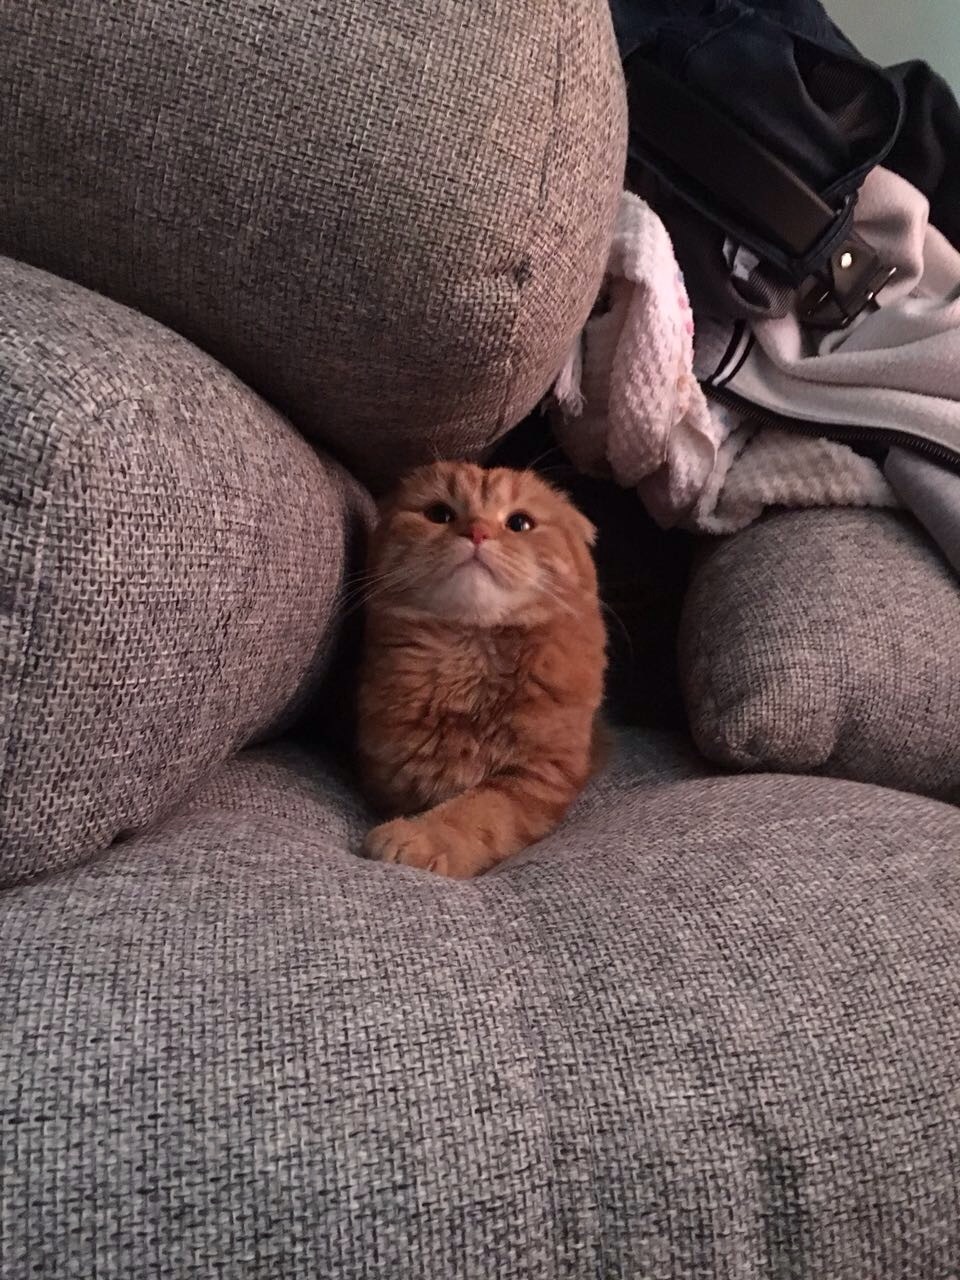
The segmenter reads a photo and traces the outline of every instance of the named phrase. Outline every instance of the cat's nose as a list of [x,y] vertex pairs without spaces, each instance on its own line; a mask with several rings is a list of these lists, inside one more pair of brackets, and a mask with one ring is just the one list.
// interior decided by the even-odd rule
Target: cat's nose
[[491,536],[488,527],[480,522],[474,522],[470,524],[468,535],[474,546],[479,546]]

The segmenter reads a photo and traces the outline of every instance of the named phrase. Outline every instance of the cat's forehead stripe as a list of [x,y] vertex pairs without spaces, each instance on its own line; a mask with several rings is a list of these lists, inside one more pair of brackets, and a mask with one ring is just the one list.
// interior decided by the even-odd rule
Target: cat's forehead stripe
[[451,478],[450,491],[452,498],[464,506],[469,505],[470,493],[470,486],[468,482],[470,472],[465,468],[454,471]]
[[517,472],[506,470],[500,470],[496,475],[495,493],[499,505],[505,508],[515,506],[521,486],[520,478]]

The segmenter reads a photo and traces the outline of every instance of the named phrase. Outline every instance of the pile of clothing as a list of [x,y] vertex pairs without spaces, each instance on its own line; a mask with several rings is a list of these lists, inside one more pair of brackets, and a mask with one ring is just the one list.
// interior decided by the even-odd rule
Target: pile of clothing
[[717,0],[611,0],[630,101],[629,191],[624,193],[602,295],[555,385],[558,436],[577,466],[635,488],[657,522],[721,534],[741,529],[771,505],[910,505],[960,570],[960,108],[946,84],[921,62],[884,70],[863,59],[814,0],[773,0],[763,5]]

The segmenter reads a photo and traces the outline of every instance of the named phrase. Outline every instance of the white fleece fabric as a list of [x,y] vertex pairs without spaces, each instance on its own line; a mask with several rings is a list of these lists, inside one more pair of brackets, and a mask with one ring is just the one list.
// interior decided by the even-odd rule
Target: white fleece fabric
[[763,426],[749,413],[732,412],[707,399],[698,379],[721,381],[723,353],[729,352],[732,326],[698,321],[695,361],[693,317],[670,241],[662,222],[644,202],[625,192],[610,253],[605,292],[554,387],[559,440],[578,467],[636,488],[652,516],[666,528],[677,524],[708,532],[728,533],[749,525],[769,506],[895,506],[899,502],[876,464],[839,443],[775,425],[786,416],[804,421],[813,430],[826,423],[910,431],[960,450],[960,256],[928,222],[928,202],[909,183],[881,168],[867,176],[855,221],[862,235],[899,269],[895,280],[880,296],[879,305],[845,331],[811,337],[792,316],[757,323],[744,337],[745,360],[725,385],[763,411]]

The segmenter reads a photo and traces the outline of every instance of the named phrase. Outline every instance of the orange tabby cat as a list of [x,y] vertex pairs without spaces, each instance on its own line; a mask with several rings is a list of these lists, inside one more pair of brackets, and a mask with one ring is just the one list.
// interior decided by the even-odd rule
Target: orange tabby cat
[[605,662],[605,637],[591,552],[596,530],[570,503],[534,473],[439,462],[412,472],[383,505],[371,548],[366,644],[359,700],[360,764],[370,796],[385,814],[399,815],[370,832],[365,847],[371,857],[459,877],[472,877],[543,837],[556,826],[592,772]]

